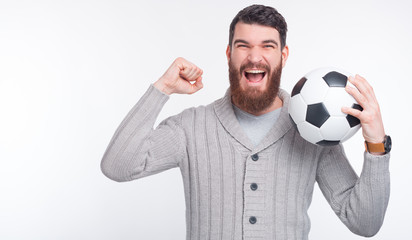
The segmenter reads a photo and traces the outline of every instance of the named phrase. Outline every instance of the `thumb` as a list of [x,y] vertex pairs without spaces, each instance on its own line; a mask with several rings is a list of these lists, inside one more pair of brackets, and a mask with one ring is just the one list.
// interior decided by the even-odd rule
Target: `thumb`
[[193,84],[191,84],[190,89],[189,95],[190,94],[192,94],[198,91],[203,88],[202,76],[201,78],[201,76],[196,79],[195,79]]

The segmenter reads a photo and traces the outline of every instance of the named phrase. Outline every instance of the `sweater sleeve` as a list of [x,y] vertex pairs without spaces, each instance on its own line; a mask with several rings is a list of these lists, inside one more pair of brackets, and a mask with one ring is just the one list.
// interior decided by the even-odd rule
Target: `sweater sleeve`
[[184,155],[184,138],[183,132],[180,126],[180,119],[179,115],[174,116],[164,120],[154,131],[153,126],[159,113],[169,97],[151,85],[144,95],[130,111],[117,129],[108,146],[101,162],[101,171],[109,178],[117,182],[129,181],[157,173],[178,166],[181,159]]
[[317,181],[322,192],[334,211],[343,223],[355,234],[367,237],[374,236],[379,230],[383,223],[384,217],[389,200],[390,188],[389,163],[390,153],[380,156],[376,156],[365,152],[363,168],[359,178],[356,174],[346,158],[342,145],[338,145],[331,148],[325,148],[325,151],[320,160],[317,171]]

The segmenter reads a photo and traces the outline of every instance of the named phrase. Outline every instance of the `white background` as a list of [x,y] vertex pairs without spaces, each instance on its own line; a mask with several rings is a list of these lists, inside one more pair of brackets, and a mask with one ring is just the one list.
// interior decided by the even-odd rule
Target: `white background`
[[[185,208],[182,182],[179,170],[175,169],[133,182],[117,183],[105,178],[100,171],[100,160],[115,130],[123,118],[149,86],[161,76],[175,58],[181,56],[195,63],[204,70],[204,89],[194,95],[172,96],[160,115],[159,121],[188,107],[208,104],[223,95],[228,86],[226,54],[229,24],[238,11],[254,2],[251,1],[141,1],[8,1],[0,0],[0,239],[185,239]],[[411,140],[411,85],[412,2],[405,0],[379,1],[260,1],[278,9],[285,17],[289,26],[288,41],[290,56],[282,77],[282,87],[290,92],[296,82],[307,72],[320,66],[335,66],[365,76],[373,86],[381,106],[386,132],[392,136],[394,144],[391,160],[391,198],[382,230],[373,239],[411,239],[412,164],[410,152]],[[312,224],[310,239],[364,239],[351,233],[336,217],[316,186],[310,213]],[[362,168],[363,141],[360,132],[345,143],[346,152],[358,174]]]

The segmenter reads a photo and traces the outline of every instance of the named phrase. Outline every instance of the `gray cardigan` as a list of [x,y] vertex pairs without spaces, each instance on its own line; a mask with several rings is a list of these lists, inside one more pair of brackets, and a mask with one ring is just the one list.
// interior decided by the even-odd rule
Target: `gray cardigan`
[[312,144],[304,140],[295,129],[287,113],[290,96],[284,90],[280,90],[279,96],[283,101],[284,106],[276,123],[267,136],[255,147],[242,130],[234,114],[229,92],[222,98],[208,105],[188,109],[177,115],[167,118],[153,131],[153,126],[159,113],[169,97],[151,86],[128,114],[116,131],[104,155],[101,166],[104,175],[116,181],[128,181],[155,174],[174,167],[179,167],[182,174],[185,193],[186,209],[187,239],[195,240],[202,239],[258,239],[297,240],[308,239],[310,223],[307,211],[311,202],[315,181],[319,187],[335,213],[346,226],[354,233],[365,236],[371,236],[377,233],[382,225],[389,198],[389,154],[378,156],[365,153],[363,169],[359,178],[348,162],[342,146],[323,147]]

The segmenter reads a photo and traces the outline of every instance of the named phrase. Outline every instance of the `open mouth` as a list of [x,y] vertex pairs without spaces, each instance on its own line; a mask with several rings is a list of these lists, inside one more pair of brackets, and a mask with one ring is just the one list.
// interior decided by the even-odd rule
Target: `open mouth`
[[246,79],[250,82],[256,83],[259,82],[265,77],[266,73],[264,70],[247,70],[243,72]]

